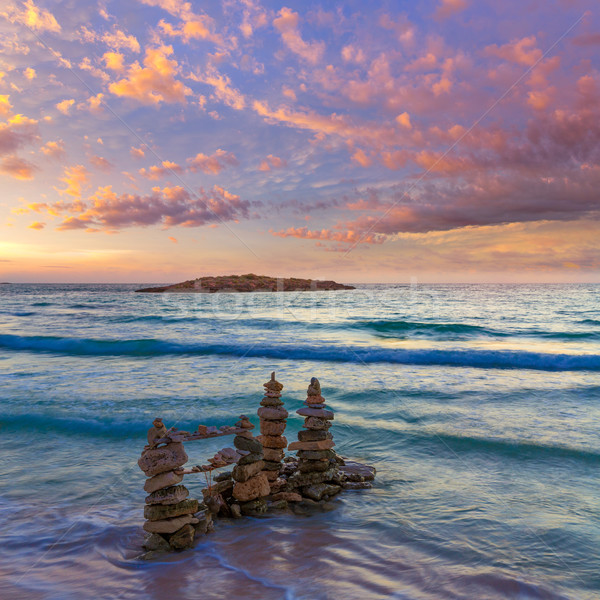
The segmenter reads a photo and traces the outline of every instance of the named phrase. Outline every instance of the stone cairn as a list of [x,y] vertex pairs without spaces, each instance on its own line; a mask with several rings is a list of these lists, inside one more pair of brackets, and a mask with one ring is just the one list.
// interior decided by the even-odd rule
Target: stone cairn
[[262,385],[265,389],[264,397],[260,403],[262,407],[257,410],[260,421],[260,429],[261,435],[257,438],[263,446],[264,464],[263,470],[270,484],[270,493],[277,493],[283,486],[286,481],[279,479],[279,475],[284,457],[284,450],[287,446],[287,440],[283,435],[286,425],[287,411],[284,407],[281,398],[283,385],[275,380],[275,372],[271,372],[271,380]]
[[230,504],[231,516],[236,517],[243,515],[255,515],[264,513],[268,509],[264,497],[270,493],[269,480],[263,471],[265,466],[263,448],[258,438],[254,438],[251,432],[254,427],[244,414],[236,425],[245,430],[234,437],[234,447],[246,455],[239,459],[231,474],[234,481],[232,494],[235,501]]
[[288,479],[288,489],[292,487],[300,490],[303,497],[316,501],[326,500],[340,492],[342,488],[341,484],[345,481],[345,476],[338,468],[338,462],[343,463],[332,449],[335,445],[332,434],[328,431],[334,418],[334,413],[326,408],[325,401],[321,394],[321,387],[318,379],[313,377],[308,388],[304,407],[297,410],[297,414],[306,417],[303,426],[305,430],[298,433],[298,441],[289,445],[288,450],[297,451],[298,461],[297,469]]
[[181,442],[170,442],[158,448],[156,442],[167,437],[167,430],[161,419],[157,418],[148,432],[148,443],[137,463],[148,478],[143,489],[150,494],[145,499],[144,517],[147,519],[142,528],[151,535],[146,537],[144,548],[150,552],[191,547],[196,531],[206,533],[212,526],[210,516],[203,513],[194,516],[199,510],[199,502],[195,499],[188,499],[189,491],[184,485],[180,485],[183,479],[183,471],[180,467],[187,462],[188,457]]

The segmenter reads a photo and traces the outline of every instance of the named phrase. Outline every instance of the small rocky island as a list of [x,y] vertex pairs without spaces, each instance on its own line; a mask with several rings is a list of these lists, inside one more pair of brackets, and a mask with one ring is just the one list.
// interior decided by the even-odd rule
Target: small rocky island
[[352,286],[346,285],[331,281],[295,278],[278,278],[258,275],[252,274],[198,278],[167,286],[146,288],[135,291],[146,293],[205,293],[228,292],[254,292],[311,291],[346,290],[356,289]]

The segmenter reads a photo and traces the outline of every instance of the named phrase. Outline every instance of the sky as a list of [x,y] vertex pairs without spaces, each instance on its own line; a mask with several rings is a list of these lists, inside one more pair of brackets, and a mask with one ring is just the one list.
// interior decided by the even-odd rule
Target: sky
[[206,275],[251,273],[363,282],[600,282],[600,6],[594,0],[463,0],[304,2],[141,0],[7,0],[0,7],[0,282],[174,282]]

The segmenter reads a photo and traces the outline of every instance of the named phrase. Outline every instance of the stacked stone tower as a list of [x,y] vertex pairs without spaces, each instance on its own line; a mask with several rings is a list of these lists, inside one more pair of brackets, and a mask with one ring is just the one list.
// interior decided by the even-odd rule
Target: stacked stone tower
[[158,447],[157,441],[165,437],[167,431],[161,419],[154,419],[153,426],[148,432],[148,443],[138,461],[139,466],[148,478],[143,489],[150,494],[145,499],[144,517],[148,520],[144,523],[144,530],[151,534],[144,544],[147,549],[163,549],[168,548],[179,549],[191,546],[195,532],[194,526],[200,521],[193,516],[199,509],[198,500],[188,498],[189,492],[185,486],[180,484],[183,478],[183,473],[180,467],[187,462],[188,457],[181,442],[169,443]]
[[332,434],[328,431],[334,418],[334,413],[326,408],[324,399],[321,394],[321,388],[318,379],[313,377],[308,388],[304,407],[297,410],[297,414],[306,417],[303,426],[305,430],[298,433],[298,441],[290,444],[288,449],[292,451],[296,450],[298,458],[298,470],[287,480],[291,486],[301,489],[303,496],[316,500],[331,496],[339,492],[341,488],[337,483],[339,476],[336,460],[336,456],[332,449],[334,445]]
[[275,372],[272,372],[270,380],[263,385],[265,393],[261,403],[261,408],[257,411],[260,421],[260,430],[261,434],[258,438],[263,446],[264,462],[264,472],[271,485],[271,491],[275,491],[279,487],[276,483],[281,469],[284,456],[284,450],[287,446],[287,440],[283,435],[286,425],[287,411],[283,406],[281,398],[283,385],[275,380]]
[[270,486],[267,477],[263,472],[265,465],[262,445],[258,439],[254,438],[251,431],[254,427],[243,414],[241,418],[242,427],[245,431],[237,434],[234,440],[234,445],[239,451],[249,453],[240,458],[232,473],[234,481],[233,497],[239,504],[241,514],[259,514],[266,511],[266,503],[264,499],[270,492]]

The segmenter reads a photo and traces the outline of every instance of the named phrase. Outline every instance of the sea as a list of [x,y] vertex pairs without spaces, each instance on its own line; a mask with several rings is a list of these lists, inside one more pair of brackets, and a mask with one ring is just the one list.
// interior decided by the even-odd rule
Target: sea
[[[349,291],[234,294],[138,294],[134,290],[148,285],[11,284],[0,287],[0,598],[13,600],[148,599],[243,599],[590,600],[600,598],[600,285],[420,285],[360,285]],[[302,406],[311,377],[318,377],[328,406],[335,412],[332,431],[338,455],[377,467],[373,489],[342,492],[327,510],[297,514],[286,511],[238,520],[221,520],[193,549],[142,561],[144,476],[136,464],[155,416],[171,427],[192,431],[199,425],[233,425],[242,413],[256,423],[263,387],[273,370],[283,386],[283,399],[290,414],[285,435],[295,441],[303,420],[295,411]],[[233,440],[226,437],[185,444],[192,465],[201,463]],[[191,497],[202,497],[203,475],[185,477]]]

